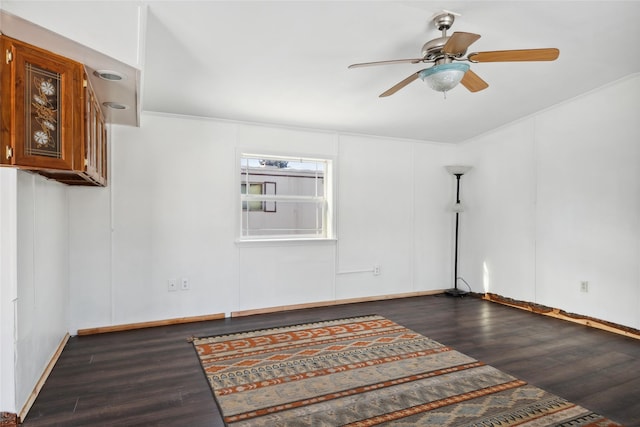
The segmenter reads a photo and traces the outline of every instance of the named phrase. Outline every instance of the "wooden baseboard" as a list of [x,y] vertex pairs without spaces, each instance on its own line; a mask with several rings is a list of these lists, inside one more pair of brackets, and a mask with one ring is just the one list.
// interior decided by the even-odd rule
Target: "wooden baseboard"
[[524,301],[515,300],[495,294],[487,293],[482,296],[482,299],[540,314],[591,327],[622,335],[640,340],[640,330],[606,321],[586,316],[566,312],[556,308],[551,308],[537,304]]
[[60,356],[70,337],[69,333],[66,333],[50,360],[26,402],[23,406],[18,416],[20,423],[22,423],[45,383],[52,370]]
[[236,311],[231,313],[231,317],[239,317],[260,314],[265,314],[277,312],[311,308],[324,307],[354,303],[376,301],[420,296],[440,294],[444,292],[444,290],[432,290],[430,291],[423,291],[385,295],[336,300],[279,306],[265,308]]
[[[445,290],[432,290],[430,291],[421,291],[405,293],[347,299],[288,305],[232,312],[230,317],[238,317],[259,314],[263,314],[308,308],[322,307],[354,303],[412,297],[428,295],[441,294]],[[224,319],[226,315],[223,313],[215,314],[162,320],[118,325],[102,327],[78,329],[77,335],[82,336],[147,328],[205,321]]]
[[225,313],[220,313],[216,314],[187,317],[154,321],[134,323],[116,325],[112,326],[81,329],[77,331],[77,336],[82,336],[106,333],[114,332],[118,332],[139,329],[154,327],[180,324],[214,320],[225,319]]

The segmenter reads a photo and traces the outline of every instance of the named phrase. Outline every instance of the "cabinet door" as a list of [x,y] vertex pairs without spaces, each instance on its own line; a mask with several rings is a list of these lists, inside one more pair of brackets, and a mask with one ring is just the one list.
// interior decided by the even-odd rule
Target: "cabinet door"
[[103,114],[91,85],[85,74],[84,105],[84,151],[85,161],[83,171],[97,184],[102,185],[106,185],[106,177],[104,170],[106,167],[106,131],[105,122]]
[[74,140],[78,140],[81,127],[74,118],[75,113],[81,110],[81,65],[75,62],[43,50],[15,41],[11,41],[11,89],[13,93],[11,101],[11,121],[14,132],[12,139],[13,145],[13,153],[12,164],[34,168],[72,170],[74,165]]
[[84,136],[85,158],[85,173],[95,181],[98,177],[97,159],[96,146],[96,135],[95,122],[97,102],[96,101],[88,79],[85,74],[84,103],[85,112],[84,110]]

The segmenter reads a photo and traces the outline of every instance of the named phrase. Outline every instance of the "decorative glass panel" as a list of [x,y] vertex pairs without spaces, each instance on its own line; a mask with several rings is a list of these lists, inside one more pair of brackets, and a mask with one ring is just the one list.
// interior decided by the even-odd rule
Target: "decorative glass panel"
[[62,159],[62,151],[60,131],[60,98],[59,93],[61,86],[61,78],[60,74],[48,71],[26,62],[25,127],[25,155],[40,156]]

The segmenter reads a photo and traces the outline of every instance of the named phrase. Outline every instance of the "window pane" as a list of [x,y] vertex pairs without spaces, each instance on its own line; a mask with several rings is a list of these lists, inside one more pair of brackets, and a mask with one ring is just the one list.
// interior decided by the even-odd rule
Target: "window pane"
[[320,237],[324,236],[323,225],[323,210],[324,203],[279,201],[277,203],[277,212],[273,213],[269,212],[248,212],[242,215],[242,233],[244,237],[285,236],[303,236]]
[[240,161],[241,171],[241,202],[242,206],[241,225],[241,238],[287,237],[292,238],[311,237],[322,238],[328,235],[326,227],[328,202],[325,198],[326,171],[329,170],[329,160],[255,155],[241,155]]
[[[279,195],[292,196],[324,196],[324,178],[326,166],[324,161],[298,161],[292,162],[257,159],[247,159],[247,162],[242,164],[242,182],[263,182],[268,181],[276,183]],[[278,165],[273,165],[274,162],[278,162]]]
[[[247,205],[250,211],[263,211],[263,202],[259,201],[243,201],[243,210],[247,210]],[[255,195],[259,194],[263,194],[263,183],[249,183],[249,194]],[[246,183],[241,183],[241,194],[246,194]]]

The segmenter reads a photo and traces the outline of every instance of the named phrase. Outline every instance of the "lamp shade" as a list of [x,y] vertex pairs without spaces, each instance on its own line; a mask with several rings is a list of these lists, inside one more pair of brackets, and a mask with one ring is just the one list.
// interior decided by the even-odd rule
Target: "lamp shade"
[[425,82],[434,90],[442,92],[446,92],[452,89],[459,84],[465,74],[470,68],[468,64],[456,63],[447,63],[434,66],[424,70],[419,73],[419,77]]
[[472,166],[462,165],[448,165],[450,166],[445,166],[446,170],[450,173],[454,175],[463,175],[467,172],[472,168]]

